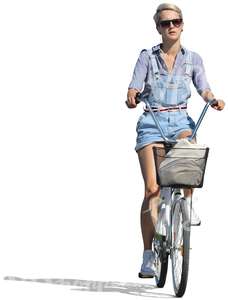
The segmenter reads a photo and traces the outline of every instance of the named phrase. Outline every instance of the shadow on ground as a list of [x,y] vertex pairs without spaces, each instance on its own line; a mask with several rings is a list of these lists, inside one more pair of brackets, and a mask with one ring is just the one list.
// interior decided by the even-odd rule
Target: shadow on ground
[[95,281],[91,280],[71,279],[59,279],[55,278],[51,279],[39,278],[41,279],[29,279],[12,276],[6,276],[3,280],[19,281],[28,282],[45,283],[50,284],[63,285],[72,287],[71,290],[75,291],[98,292],[103,292],[120,293],[138,296],[157,298],[172,298],[175,296],[168,294],[162,293],[160,289],[153,285],[149,284],[143,284],[126,282],[110,281]]

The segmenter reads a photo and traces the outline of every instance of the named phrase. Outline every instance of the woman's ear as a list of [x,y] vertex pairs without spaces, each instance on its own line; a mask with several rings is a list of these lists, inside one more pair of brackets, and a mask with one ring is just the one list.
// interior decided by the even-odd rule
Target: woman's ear
[[159,27],[157,24],[156,28],[159,34],[161,34],[161,30],[160,32]]

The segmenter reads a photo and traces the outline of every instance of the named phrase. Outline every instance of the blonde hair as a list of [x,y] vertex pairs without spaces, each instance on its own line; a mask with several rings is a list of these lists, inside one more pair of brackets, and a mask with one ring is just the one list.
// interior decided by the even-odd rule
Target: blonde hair
[[183,19],[183,17],[182,12],[180,8],[173,4],[167,3],[163,3],[158,6],[155,14],[154,17],[153,17],[156,24],[156,26],[158,26],[160,18],[160,12],[164,10],[170,10],[174,11],[178,13],[181,19]]

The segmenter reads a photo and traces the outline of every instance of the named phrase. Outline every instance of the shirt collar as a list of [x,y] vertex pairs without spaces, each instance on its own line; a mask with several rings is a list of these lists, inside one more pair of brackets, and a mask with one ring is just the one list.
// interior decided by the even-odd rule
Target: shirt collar
[[[163,44],[159,44],[153,47],[152,48],[152,53],[155,54],[160,54],[161,52],[161,45]],[[181,53],[184,55],[186,51],[184,47],[182,45],[181,47]]]

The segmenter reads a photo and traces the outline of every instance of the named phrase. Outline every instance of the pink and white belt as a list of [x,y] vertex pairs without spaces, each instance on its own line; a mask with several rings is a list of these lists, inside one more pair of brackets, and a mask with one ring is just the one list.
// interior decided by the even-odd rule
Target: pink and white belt
[[[164,106],[154,107],[152,105],[151,109],[154,111],[152,112],[159,112],[174,111],[178,111],[185,110],[187,109],[187,105],[178,105],[180,106],[176,106],[162,107]],[[149,111],[148,107],[145,107],[144,110],[145,112],[149,112]]]

